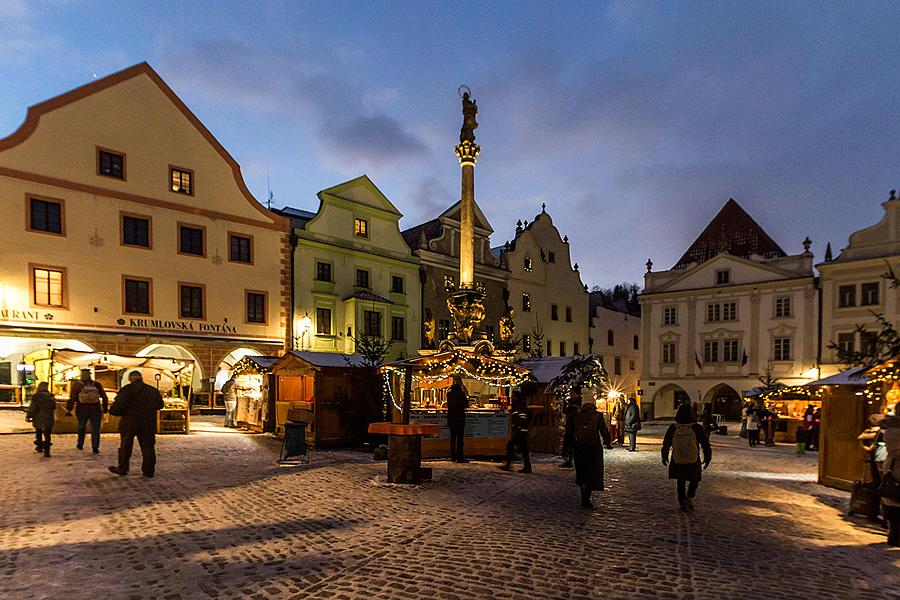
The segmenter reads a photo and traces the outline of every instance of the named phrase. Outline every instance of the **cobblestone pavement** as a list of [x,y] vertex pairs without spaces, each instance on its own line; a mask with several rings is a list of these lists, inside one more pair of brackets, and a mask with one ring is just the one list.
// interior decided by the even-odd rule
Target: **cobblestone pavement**
[[886,548],[883,535],[843,516],[848,495],[815,485],[815,455],[795,457],[789,447],[749,450],[735,438],[716,439],[713,466],[705,473],[693,514],[676,511],[673,487],[658,459],[659,437],[645,437],[638,453],[607,451],[607,490],[595,500],[595,511],[580,509],[571,471],[558,468],[554,457],[538,457],[534,475],[502,472],[496,464],[433,462],[435,481],[415,488],[384,484],[385,465],[360,452],[315,452],[311,465],[284,469],[274,465],[279,443],[265,436],[235,434],[211,426],[199,434],[158,437],[159,468],[157,478],[114,477],[105,470],[115,454],[116,437],[105,435],[99,457],[74,449],[74,435],[56,436],[52,459],[32,453],[29,436],[0,435],[2,509],[0,516],[0,598],[239,598],[532,598],[757,598],[900,598],[900,552]]

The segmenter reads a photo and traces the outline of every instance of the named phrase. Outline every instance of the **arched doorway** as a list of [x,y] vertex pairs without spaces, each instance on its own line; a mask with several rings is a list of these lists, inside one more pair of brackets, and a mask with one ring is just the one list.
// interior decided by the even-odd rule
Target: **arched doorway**
[[741,416],[742,402],[739,394],[733,388],[728,385],[723,383],[711,388],[704,397],[704,403],[708,402],[712,404],[712,410],[713,414],[723,415],[727,420],[732,421],[740,420]]
[[686,403],[690,403],[690,396],[684,389],[675,384],[668,384],[659,389],[654,395],[650,407],[643,407],[642,412],[646,418],[651,418],[670,417],[674,415],[679,405]]
[[[193,392],[198,392],[202,390],[203,375],[200,361],[192,353],[182,346],[178,345],[164,344],[151,344],[135,353],[136,357],[145,357],[150,356],[192,360],[194,364],[191,385]],[[123,384],[128,382],[123,380]]]
[[213,390],[214,393],[220,390],[222,386],[228,379],[231,375],[233,366],[239,361],[246,356],[260,356],[265,354],[251,347],[239,347],[230,352],[219,362],[215,378]]

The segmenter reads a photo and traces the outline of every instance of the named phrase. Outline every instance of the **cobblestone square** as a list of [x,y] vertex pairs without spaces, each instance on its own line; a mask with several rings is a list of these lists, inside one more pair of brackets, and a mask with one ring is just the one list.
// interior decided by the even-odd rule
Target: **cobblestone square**
[[105,470],[115,456],[117,437],[104,435],[100,456],[75,450],[73,435],[55,436],[52,459],[33,453],[28,435],[1,435],[3,512],[0,518],[0,598],[45,598],[525,598],[835,598],[900,598],[900,553],[888,549],[883,534],[845,517],[848,495],[815,484],[815,454],[797,457],[789,447],[748,449],[735,437],[714,439],[714,462],[706,473],[692,514],[678,512],[673,488],[659,462],[659,435],[644,436],[635,455],[618,448],[607,452],[607,490],[596,499],[593,512],[579,507],[573,471],[558,468],[556,457],[537,456],[534,475],[500,471],[495,463],[433,461],[434,481],[414,488],[384,484],[385,465],[365,454],[346,451],[314,451],[311,464],[287,469],[275,466],[279,442],[266,436],[239,434],[203,425],[200,433],[158,437],[159,471],[155,479],[113,476]]

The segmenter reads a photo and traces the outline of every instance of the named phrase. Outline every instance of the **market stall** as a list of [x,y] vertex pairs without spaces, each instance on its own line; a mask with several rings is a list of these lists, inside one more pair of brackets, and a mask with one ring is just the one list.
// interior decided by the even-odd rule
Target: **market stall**
[[[165,407],[158,415],[158,433],[188,433],[190,429],[189,404],[193,361],[161,357],[139,357],[70,350],[56,350],[51,352],[46,379],[57,398],[58,408],[54,429],[54,433],[73,433],[77,431],[77,420],[74,414],[70,416],[65,415],[65,406],[69,396],[71,383],[80,377],[81,369],[90,369],[94,380],[102,386],[111,406],[120,387],[126,383],[127,374],[134,370],[141,371],[144,382],[157,388],[163,397]],[[105,415],[101,431],[105,433],[116,432],[118,425],[118,417]]]
[[370,396],[378,393],[377,380],[372,369],[361,368],[363,358],[356,354],[346,355],[335,353],[290,351],[278,359],[271,367],[277,389],[274,403],[276,430],[281,434],[286,420],[307,422],[306,436],[308,444],[313,447],[329,447],[358,445],[363,442],[368,422],[368,411],[366,407]]
[[237,398],[237,405],[234,418],[238,426],[259,432],[275,429],[266,426],[267,421],[274,421],[274,414],[275,380],[272,371],[272,366],[278,361],[278,357],[262,356],[245,356],[234,365],[232,373],[236,376]]
[[464,447],[467,456],[487,455],[492,456],[504,456],[509,435],[509,409],[511,387],[532,379],[528,369],[493,357],[458,348],[383,365],[380,370],[384,378],[384,390],[393,408],[396,423],[402,420],[405,376],[408,370],[411,375],[409,425],[440,425],[440,433],[422,439],[422,458],[450,456],[446,403],[453,376],[460,376],[469,399],[469,407],[466,412],[465,442]]
[[810,405],[815,409],[822,409],[824,388],[813,383],[800,386],[782,386],[762,389],[747,397],[756,400],[758,405],[762,405],[776,414],[778,418],[775,431],[775,443],[795,443],[797,438],[796,433],[803,421],[806,410]]

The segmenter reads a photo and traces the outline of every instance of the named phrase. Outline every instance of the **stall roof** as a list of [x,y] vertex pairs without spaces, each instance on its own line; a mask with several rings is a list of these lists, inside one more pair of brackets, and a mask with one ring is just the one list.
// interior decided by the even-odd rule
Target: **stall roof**
[[324,367],[346,367],[350,366],[357,367],[362,366],[363,362],[363,357],[358,354],[331,353],[323,352],[299,351],[290,351],[287,353],[305,361],[315,366]]
[[822,379],[805,384],[806,387],[815,387],[829,385],[864,385],[868,382],[868,378],[866,374],[867,367],[859,367],[850,369]]
[[475,379],[494,385],[516,385],[532,378],[530,370],[522,366],[471,351],[457,348],[424,356],[402,360],[381,366],[381,371],[403,371],[410,368],[416,378],[431,380],[443,379],[457,375]]
[[572,359],[572,357],[548,357],[546,358],[525,360],[521,362],[522,366],[530,370],[537,381],[542,383],[546,383],[551,381],[560,375],[563,369]]
[[140,357],[119,355],[97,352],[87,352],[71,350],[58,350],[53,353],[53,360],[57,363],[71,366],[86,367],[98,365],[116,369],[137,368],[146,368],[173,372],[177,372],[194,363],[192,359],[152,356]]
[[251,363],[260,369],[266,371],[270,370],[273,364],[278,361],[280,357],[276,356],[245,355],[241,360],[245,360]]

